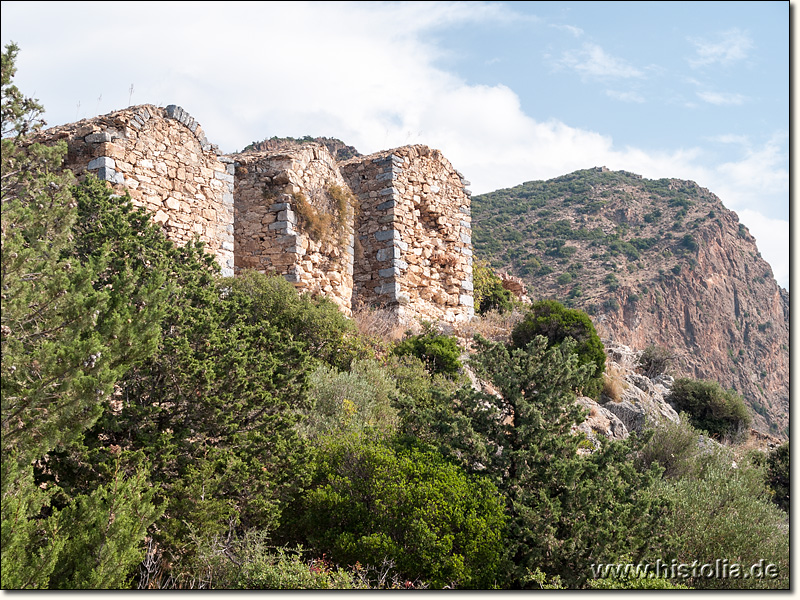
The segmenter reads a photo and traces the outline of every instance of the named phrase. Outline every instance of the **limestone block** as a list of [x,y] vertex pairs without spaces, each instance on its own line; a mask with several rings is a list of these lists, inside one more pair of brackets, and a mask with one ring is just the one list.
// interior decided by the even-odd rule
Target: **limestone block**
[[109,157],[102,156],[94,159],[87,164],[87,169],[91,170],[104,168],[111,169],[115,169],[115,160]]
[[97,172],[97,177],[102,180],[110,181],[114,181],[118,173],[113,168],[107,167],[100,167]]
[[111,142],[112,138],[111,134],[105,131],[90,134],[85,136],[84,141],[88,143],[94,143]]

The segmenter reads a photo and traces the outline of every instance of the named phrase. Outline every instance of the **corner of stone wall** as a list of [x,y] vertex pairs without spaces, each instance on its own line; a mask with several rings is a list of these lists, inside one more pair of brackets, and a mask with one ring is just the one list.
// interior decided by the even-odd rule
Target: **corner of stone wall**
[[180,245],[198,237],[216,257],[224,276],[232,276],[234,267],[233,238],[233,167],[218,157],[218,148],[209,143],[198,123],[185,111],[176,105],[160,108],[150,105],[143,105],[47,130],[40,135],[45,143],[62,139],[67,140],[68,150],[65,166],[73,170],[77,176],[92,173],[112,186],[129,192],[133,203],[150,211],[155,222],[163,226],[169,239]]
[[470,202],[469,182],[437,151],[424,146],[408,146],[345,162],[342,172],[361,201],[362,213],[356,228],[364,256],[357,262],[354,277],[354,297],[366,304],[386,306],[393,310],[401,321],[420,319],[449,322],[466,321],[474,316],[473,301]]

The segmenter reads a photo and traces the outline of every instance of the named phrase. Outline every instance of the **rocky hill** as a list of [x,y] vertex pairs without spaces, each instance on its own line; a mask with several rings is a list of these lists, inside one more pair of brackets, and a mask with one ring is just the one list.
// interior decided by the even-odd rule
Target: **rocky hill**
[[631,173],[594,167],[547,181],[536,181],[472,198],[475,255],[524,280],[533,299],[554,298],[588,312],[604,337],[640,351],[649,345],[667,347],[675,353],[674,374],[716,381],[741,393],[752,409],[755,429],[788,437],[789,409],[789,294],[778,286],[768,263],[763,260],[750,233],[714,194],[692,182],[673,179],[649,180]]

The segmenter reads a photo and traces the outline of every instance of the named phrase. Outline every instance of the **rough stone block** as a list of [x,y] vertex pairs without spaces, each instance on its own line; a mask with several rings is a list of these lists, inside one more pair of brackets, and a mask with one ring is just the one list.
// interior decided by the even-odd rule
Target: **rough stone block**
[[390,242],[392,246],[393,246],[397,247],[404,252],[408,251],[409,246],[407,243],[399,239],[395,239]]
[[86,168],[90,170],[106,168],[115,169],[115,162],[113,158],[107,157],[98,157],[90,161]]
[[376,256],[376,261],[383,262],[395,259],[399,259],[401,257],[401,253],[400,249],[394,246],[389,247],[378,250]]
[[463,294],[459,296],[459,305],[464,306],[473,307],[474,305],[474,300],[472,296],[470,295]]
[[374,288],[375,293],[378,295],[390,295],[393,299],[401,292],[401,288],[399,283],[393,282],[385,283],[381,285]]
[[288,235],[293,235],[294,231],[291,223],[287,221],[278,221],[267,226],[270,231],[271,230]]
[[97,176],[99,179],[113,182],[117,175],[116,171],[112,168],[106,167],[102,167],[98,169]]
[[377,211],[378,210],[384,210],[392,208],[396,205],[396,203],[394,199],[387,201],[376,206]]
[[383,278],[391,278],[399,276],[401,274],[401,270],[395,266],[390,268],[382,269],[378,271],[379,276]]
[[292,211],[288,209],[282,211],[277,214],[277,221],[285,221],[293,224],[297,224],[297,219],[296,214]]
[[112,138],[111,134],[105,131],[99,132],[90,134],[84,137],[84,141],[88,143],[96,143],[111,142]]
[[400,233],[396,230],[391,230],[381,231],[375,232],[374,236],[377,241],[400,240]]

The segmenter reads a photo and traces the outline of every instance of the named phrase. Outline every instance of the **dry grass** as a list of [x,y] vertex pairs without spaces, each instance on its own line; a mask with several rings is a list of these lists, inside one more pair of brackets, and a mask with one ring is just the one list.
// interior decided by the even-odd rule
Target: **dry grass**
[[321,213],[312,206],[304,194],[300,193],[293,193],[294,202],[296,211],[300,217],[306,231],[313,240],[318,241],[322,241],[331,230],[333,222],[333,216],[325,213]]
[[387,345],[403,339],[406,328],[403,324],[399,322],[396,316],[391,310],[360,305],[353,309],[352,318],[360,335],[365,338],[383,343]]
[[601,395],[614,402],[620,402],[628,385],[625,380],[623,369],[615,363],[608,363],[604,375],[603,389]]
[[525,313],[516,308],[509,312],[501,313],[494,311],[490,311],[483,315],[476,315],[469,323],[459,323],[456,327],[456,334],[460,339],[471,340],[475,335],[479,335],[491,341],[508,341],[512,330],[516,324],[520,322],[524,317]]

